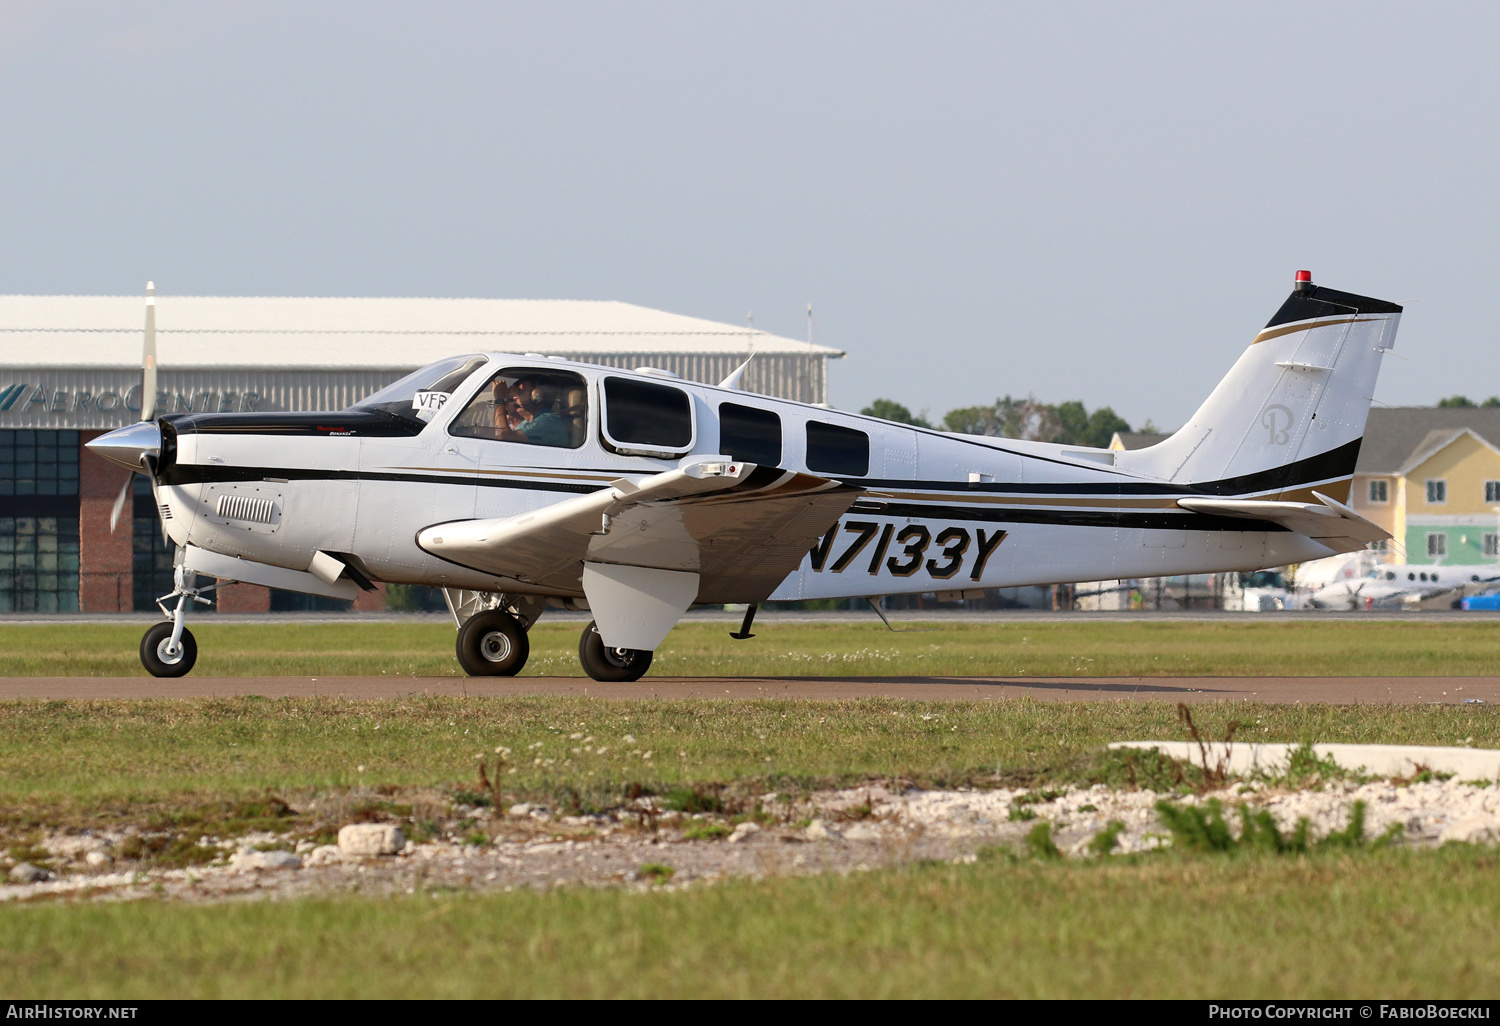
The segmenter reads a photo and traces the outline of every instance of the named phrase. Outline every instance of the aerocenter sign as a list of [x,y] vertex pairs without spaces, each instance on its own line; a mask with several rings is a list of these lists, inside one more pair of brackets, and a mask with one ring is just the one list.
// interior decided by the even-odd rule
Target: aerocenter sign
[[[43,384],[34,385],[22,382],[0,388],[0,424],[9,412],[66,414],[75,413],[108,413],[123,408],[132,413],[140,413],[142,386],[136,385],[122,393],[111,389],[97,392],[81,389],[55,389]],[[156,396],[157,413],[256,412],[262,397],[258,392],[195,390],[185,393],[158,389]]]
[[[160,414],[239,413],[344,409],[416,368],[360,369],[316,367],[260,368],[226,368],[174,368],[161,371],[157,381],[156,411]],[[139,420],[141,409],[141,371],[95,367],[6,366],[0,363],[0,429],[57,429],[108,430]]]

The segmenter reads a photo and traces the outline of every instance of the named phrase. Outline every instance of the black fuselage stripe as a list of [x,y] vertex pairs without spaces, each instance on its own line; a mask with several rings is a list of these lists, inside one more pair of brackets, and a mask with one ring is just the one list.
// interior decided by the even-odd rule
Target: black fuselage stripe
[[1362,438],[1325,453],[1266,471],[1208,482],[1172,484],[1126,480],[1119,481],[1026,483],[1022,482],[964,482],[929,480],[846,478],[845,482],[869,489],[1084,496],[1107,497],[1170,495],[1187,496],[1198,495],[1213,496],[1242,495],[1290,488],[1350,476],[1354,471]]
[[1024,508],[1004,508],[912,503],[891,503],[862,500],[856,502],[849,512],[864,515],[961,522],[1014,523],[1130,529],[1225,532],[1284,532],[1286,528],[1271,522],[1213,515],[1181,512],[1095,511]]
[[[575,483],[466,474],[442,475],[372,471],[355,471],[297,468],[245,467],[190,464],[175,464],[158,473],[160,481],[166,485],[251,481],[262,481],[266,479],[306,480],[379,481],[549,491],[576,494],[591,494],[609,486],[607,482]],[[747,491],[770,486],[779,481],[787,472],[776,468],[758,468],[728,491]],[[634,470],[620,473],[653,473],[658,472]]]
[[262,481],[268,479],[295,480],[379,481],[549,491],[577,494],[588,494],[606,487],[605,483],[576,484],[552,481],[522,480],[489,476],[444,476],[388,472],[262,467],[215,466],[175,464],[159,472],[160,483],[171,485],[249,481]]
[[[1352,474],[1362,440],[1356,440],[1333,450],[1265,472],[1191,485],[1173,485],[1144,482],[1054,483],[925,481],[845,478],[843,484],[866,489],[1026,494],[1065,496],[1117,497],[1147,495],[1240,495],[1294,487]],[[982,508],[963,505],[931,505],[868,500],[859,505],[870,512],[886,511],[886,515],[985,522],[1208,531],[1282,531],[1281,526],[1258,521],[1250,528],[1243,519],[1202,514],[1161,511],[1079,511],[1075,510]],[[168,485],[262,480],[266,479],[380,481],[544,491],[586,495],[606,486],[602,482],[574,483],[464,474],[440,475],[387,472],[172,464],[160,471],[161,482]],[[784,471],[760,468],[739,486],[762,486]]]

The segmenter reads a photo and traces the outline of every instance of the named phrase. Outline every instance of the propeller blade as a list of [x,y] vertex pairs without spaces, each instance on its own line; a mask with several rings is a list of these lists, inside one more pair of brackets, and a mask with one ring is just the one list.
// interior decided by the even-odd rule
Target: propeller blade
[[143,372],[142,381],[141,418],[142,422],[154,420],[157,388],[156,312],[154,282],[148,282],[146,289],[146,307],[142,366]]
[[130,474],[126,479],[113,505],[110,520],[110,533],[113,534],[118,524],[126,502],[132,491],[134,480],[134,474]]

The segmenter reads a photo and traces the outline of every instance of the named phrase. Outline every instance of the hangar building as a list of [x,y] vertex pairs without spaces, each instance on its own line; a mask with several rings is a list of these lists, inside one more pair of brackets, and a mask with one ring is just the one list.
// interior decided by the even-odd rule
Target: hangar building
[[[838,350],[746,328],[610,301],[393,298],[158,297],[158,413],[342,409],[415,369],[452,354],[485,351],[554,355],[616,367],[653,366],[696,381],[718,382],[755,353],[741,386],[745,389],[815,404],[827,401],[827,361],[844,355]],[[0,296],[0,611],[107,612],[154,609],[153,598],[171,590],[171,554],[163,545],[145,479],[137,477],[133,521],[110,533],[109,514],[125,475],[80,447],[99,433],[133,422],[139,416],[143,296],[11,296]],[[232,612],[298,607],[303,598],[237,584],[221,591],[219,607]]]

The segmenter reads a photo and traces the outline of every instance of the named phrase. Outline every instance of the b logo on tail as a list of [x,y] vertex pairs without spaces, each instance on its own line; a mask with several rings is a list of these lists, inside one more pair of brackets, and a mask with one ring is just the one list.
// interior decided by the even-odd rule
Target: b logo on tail
[[1292,422],[1292,414],[1290,409],[1284,405],[1274,404],[1266,408],[1262,417],[1262,424],[1269,432],[1269,445],[1285,445],[1289,440],[1289,432]]

